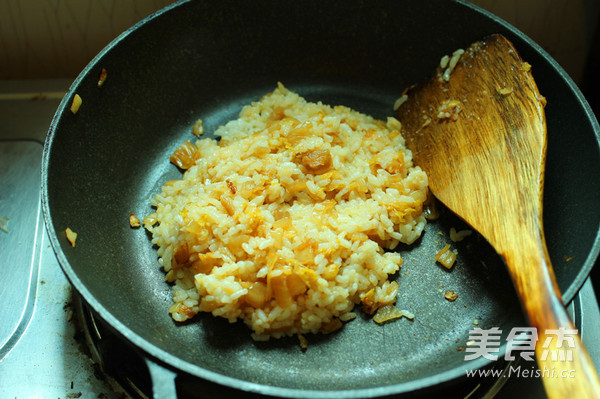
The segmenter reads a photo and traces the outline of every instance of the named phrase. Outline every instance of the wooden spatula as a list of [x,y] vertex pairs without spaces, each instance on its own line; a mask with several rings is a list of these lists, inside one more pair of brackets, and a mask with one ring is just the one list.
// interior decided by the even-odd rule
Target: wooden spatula
[[[397,118],[402,124],[402,132],[417,164],[428,173],[430,190],[438,199],[486,238],[505,261],[531,326],[537,327],[536,357],[548,396],[552,398],[600,398],[600,380],[592,362],[578,335],[571,334],[575,329],[564,307],[547,251],[542,224],[542,199],[546,144],[545,99],[539,92],[530,70],[531,66],[522,60],[510,41],[500,35],[494,35],[470,46],[462,55],[460,51],[442,60],[434,76],[406,92],[406,101],[397,109]],[[560,335],[564,327],[564,341]]]

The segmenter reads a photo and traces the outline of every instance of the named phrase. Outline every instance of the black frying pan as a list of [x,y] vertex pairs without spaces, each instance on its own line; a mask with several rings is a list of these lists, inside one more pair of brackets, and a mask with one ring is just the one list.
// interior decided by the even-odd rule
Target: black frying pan
[[[509,278],[498,255],[476,234],[457,244],[460,260],[451,272],[435,264],[432,256],[448,241],[449,228],[465,228],[449,211],[428,226],[418,243],[400,249],[404,259],[403,269],[396,277],[400,287],[398,305],[415,313],[414,323],[404,319],[380,327],[363,314],[336,333],[309,337],[309,349],[302,353],[295,338],[253,343],[248,328],[203,314],[183,325],[176,325],[169,316],[170,293],[146,231],[130,229],[127,216],[132,212],[141,217],[152,212],[149,201],[165,181],[181,176],[167,158],[180,143],[191,138],[191,125],[201,117],[207,133],[236,116],[243,105],[273,90],[279,80],[311,101],[346,105],[381,119],[393,114],[392,105],[406,87],[432,73],[442,56],[495,32],[508,36],[531,66],[540,90],[547,98],[548,145],[544,221],[550,255],[566,303],[573,298],[592,268],[599,249],[600,199],[598,124],[578,89],[560,67],[542,49],[510,25],[462,1],[389,1],[251,2],[181,1],[146,19],[123,34],[99,54],[77,78],[55,114],[46,143],[43,164],[43,209],[53,247],[68,278],[95,312],[143,354],[164,366],[240,390],[282,396],[364,397],[405,393],[452,382],[464,376],[465,369],[485,367],[491,363],[483,357],[466,363],[463,349],[476,319],[481,328],[501,327],[505,337],[512,327],[525,324]],[[76,116],[68,110],[75,92],[84,99]],[[74,248],[66,241],[64,230],[69,227],[80,235]],[[106,68],[109,76],[101,90],[96,86],[101,68]],[[460,293],[455,303],[443,299],[445,289]]]

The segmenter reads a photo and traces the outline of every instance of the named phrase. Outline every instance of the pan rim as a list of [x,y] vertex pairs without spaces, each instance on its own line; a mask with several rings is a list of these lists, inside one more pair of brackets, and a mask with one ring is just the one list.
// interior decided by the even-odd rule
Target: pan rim
[[[50,125],[43,150],[41,179],[42,183],[42,211],[50,242],[62,269],[75,289],[101,318],[124,339],[143,352],[144,356],[158,360],[173,368],[222,385],[249,392],[287,397],[311,397],[342,398],[375,397],[385,395],[405,393],[443,384],[464,376],[466,367],[458,367],[433,375],[395,384],[371,388],[364,388],[345,390],[306,390],[256,383],[231,377],[211,371],[181,359],[140,336],[117,318],[91,293],[70,264],[61,248],[58,235],[52,222],[52,215],[50,210],[48,186],[48,168],[52,146],[57,129],[58,123],[80,83],[97,64],[102,57],[138,28],[159,17],[163,14],[193,0],[178,0],[135,24],[112,41],[91,60],[74,81],[59,105]],[[594,114],[582,93],[572,79],[548,53],[530,38],[507,22],[493,14],[464,0],[452,0],[453,2],[473,10],[498,23],[525,42],[530,47],[548,61],[553,70],[561,77],[575,96],[591,124],[600,149],[600,126]],[[563,294],[563,299],[566,305],[572,301],[588,277],[600,252],[600,224],[590,251],[581,268],[567,290]],[[464,363],[468,368],[479,369],[491,365],[493,361],[483,358]],[[504,353],[507,348],[505,344],[500,347],[500,353]]]

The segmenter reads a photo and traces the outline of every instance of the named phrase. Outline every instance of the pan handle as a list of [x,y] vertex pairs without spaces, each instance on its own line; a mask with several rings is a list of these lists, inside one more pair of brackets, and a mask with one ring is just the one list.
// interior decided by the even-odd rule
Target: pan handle
[[176,381],[177,373],[171,370],[146,356],[145,355],[144,360],[149,371],[152,387],[152,397],[155,399],[177,399]]

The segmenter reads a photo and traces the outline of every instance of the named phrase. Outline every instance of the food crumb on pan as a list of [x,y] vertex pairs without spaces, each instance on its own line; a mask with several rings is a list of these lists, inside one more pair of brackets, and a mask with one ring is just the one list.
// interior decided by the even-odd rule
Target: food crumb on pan
[[9,232],[8,226],[9,218],[8,216],[4,216],[0,217],[0,230],[1,230],[6,233],[10,233]]
[[468,229],[458,231],[453,227],[451,227],[449,236],[452,241],[455,242],[459,242],[463,240],[472,234],[472,230],[468,230]]
[[303,335],[299,333],[297,336],[299,341],[299,345],[302,351],[306,351],[308,347],[308,339]]
[[440,66],[443,70],[444,69],[447,67],[450,60],[450,57],[447,55],[445,55],[441,58],[440,62]]
[[198,119],[194,124],[193,126],[192,133],[196,136],[198,137],[204,134],[204,128],[202,119]]
[[65,231],[67,239],[72,246],[73,247],[75,247],[75,243],[78,235],[77,234],[77,233],[73,231],[68,227],[67,227]]
[[445,290],[444,297],[445,299],[451,302],[454,302],[458,297],[458,293],[454,291],[448,290],[446,292]]
[[78,95],[80,94],[75,94],[73,98],[70,110],[73,114],[76,114],[79,110],[82,104],[82,98]]
[[436,253],[435,259],[441,264],[448,269],[452,268],[457,258],[457,250],[450,250],[450,244],[446,244],[441,250]]
[[141,223],[139,219],[134,213],[130,213],[129,216],[129,221],[130,227],[135,228],[139,228],[141,225]]
[[101,88],[106,80],[107,76],[107,70],[104,68],[101,69],[101,70],[97,84],[97,88]]
[[394,111],[396,111],[408,100],[408,96],[407,94],[403,94],[402,96],[397,99],[394,103],[393,108]]
[[[172,283],[173,304],[169,310],[174,321],[185,321],[202,311],[233,321],[242,320],[253,330],[252,338],[259,341],[299,334],[334,332],[355,317],[354,309],[358,304],[368,315],[396,302],[399,285],[389,278],[398,272],[402,263],[400,253],[391,251],[401,243],[410,245],[421,235],[426,223],[422,208],[427,196],[427,174],[413,164],[396,119],[379,120],[345,107],[309,102],[280,84],[275,91],[244,107],[238,117],[213,132],[220,140],[207,138],[181,144],[169,159],[183,171],[183,177],[166,183],[152,201],[155,211],[143,219],[144,227],[151,233],[167,281]],[[414,315],[402,312],[410,320]]]
[[573,260],[574,258],[574,256],[566,256],[565,254],[564,258],[565,262],[569,262]]

